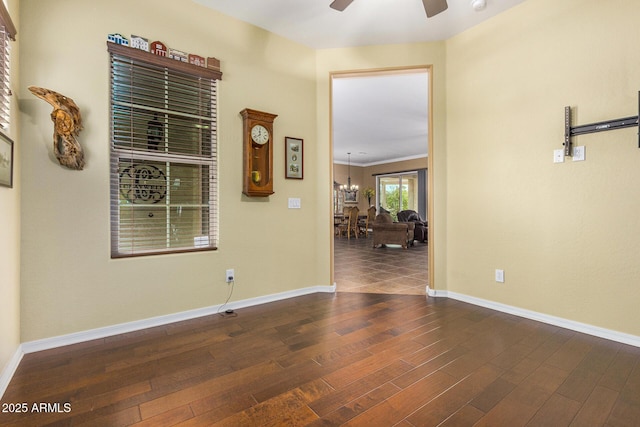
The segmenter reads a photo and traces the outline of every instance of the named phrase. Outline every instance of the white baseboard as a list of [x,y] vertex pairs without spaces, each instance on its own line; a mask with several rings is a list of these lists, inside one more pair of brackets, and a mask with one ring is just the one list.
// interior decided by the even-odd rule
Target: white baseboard
[[448,291],[438,290],[434,290],[427,287],[427,295],[430,297],[445,297],[498,311],[541,322],[602,338],[638,347],[640,347],[640,337],[583,323],[549,315],[483,299]]
[[8,363],[0,373],[0,400],[1,400],[9,384],[15,373],[24,354],[23,350],[21,345],[19,345],[14,354]]
[[[212,306],[135,321],[90,330],[49,338],[26,342],[21,345],[23,354],[31,353],[79,343],[163,325],[210,315],[218,313],[223,304]],[[335,284],[331,286],[319,286],[304,288],[227,303],[223,308],[227,309],[238,309],[291,298],[314,293],[334,293],[336,289]]]

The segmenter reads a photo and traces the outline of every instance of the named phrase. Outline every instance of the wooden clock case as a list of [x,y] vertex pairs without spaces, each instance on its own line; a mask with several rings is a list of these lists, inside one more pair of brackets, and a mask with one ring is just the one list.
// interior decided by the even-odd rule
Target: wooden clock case
[[[267,197],[274,193],[273,188],[273,123],[277,115],[247,108],[240,112],[243,119],[243,194],[250,197]],[[263,144],[256,143],[252,138],[252,130],[256,125],[260,125],[267,129],[269,136],[268,141]]]

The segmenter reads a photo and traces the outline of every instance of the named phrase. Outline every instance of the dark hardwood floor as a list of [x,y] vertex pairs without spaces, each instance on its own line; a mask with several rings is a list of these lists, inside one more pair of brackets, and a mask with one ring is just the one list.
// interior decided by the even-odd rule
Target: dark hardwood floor
[[[27,413],[0,413],[1,426],[304,426],[352,425],[361,426],[637,426],[640,421],[640,349],[452,300],[428,299],[424,296],[363,293],[314,294],[238,310],[235,316],[210,316],[25,356],[2,400],[2,405],[27,403]],[[49,412],[33,412],[33,403],[47,403]]]

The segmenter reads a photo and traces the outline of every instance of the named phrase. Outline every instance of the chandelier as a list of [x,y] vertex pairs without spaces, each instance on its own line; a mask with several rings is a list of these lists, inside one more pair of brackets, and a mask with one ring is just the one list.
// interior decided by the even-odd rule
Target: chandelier
[[357,195],[358,187],[357,185],[352,185],[351,183],[350,168],[350,155],[351,153],[349,151],[348,156],[348,180],[347,185],[341,185],[340,188],[343,192],[347,193],[348,192],[352,193],[354,197]]

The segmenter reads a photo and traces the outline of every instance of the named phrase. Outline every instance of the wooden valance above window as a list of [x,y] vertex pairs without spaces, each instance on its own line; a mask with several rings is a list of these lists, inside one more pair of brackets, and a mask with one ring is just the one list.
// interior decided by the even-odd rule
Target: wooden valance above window
[[204,78],[215,80],[222,80],[222,72],[214,69],[202,67],[170,58],[161,56],[142,50],[110,42],[107,42],[108,50],[111,54],[119,54],[136,60],[145,62],[159,66],[166,67],[174,70],[181,71]]
[[0,2],[0,25],[4,27],[4,29],[8,36],[12,41],[16,40],[17,31],[12,21],[8,11],[6,7],[3,2]]

